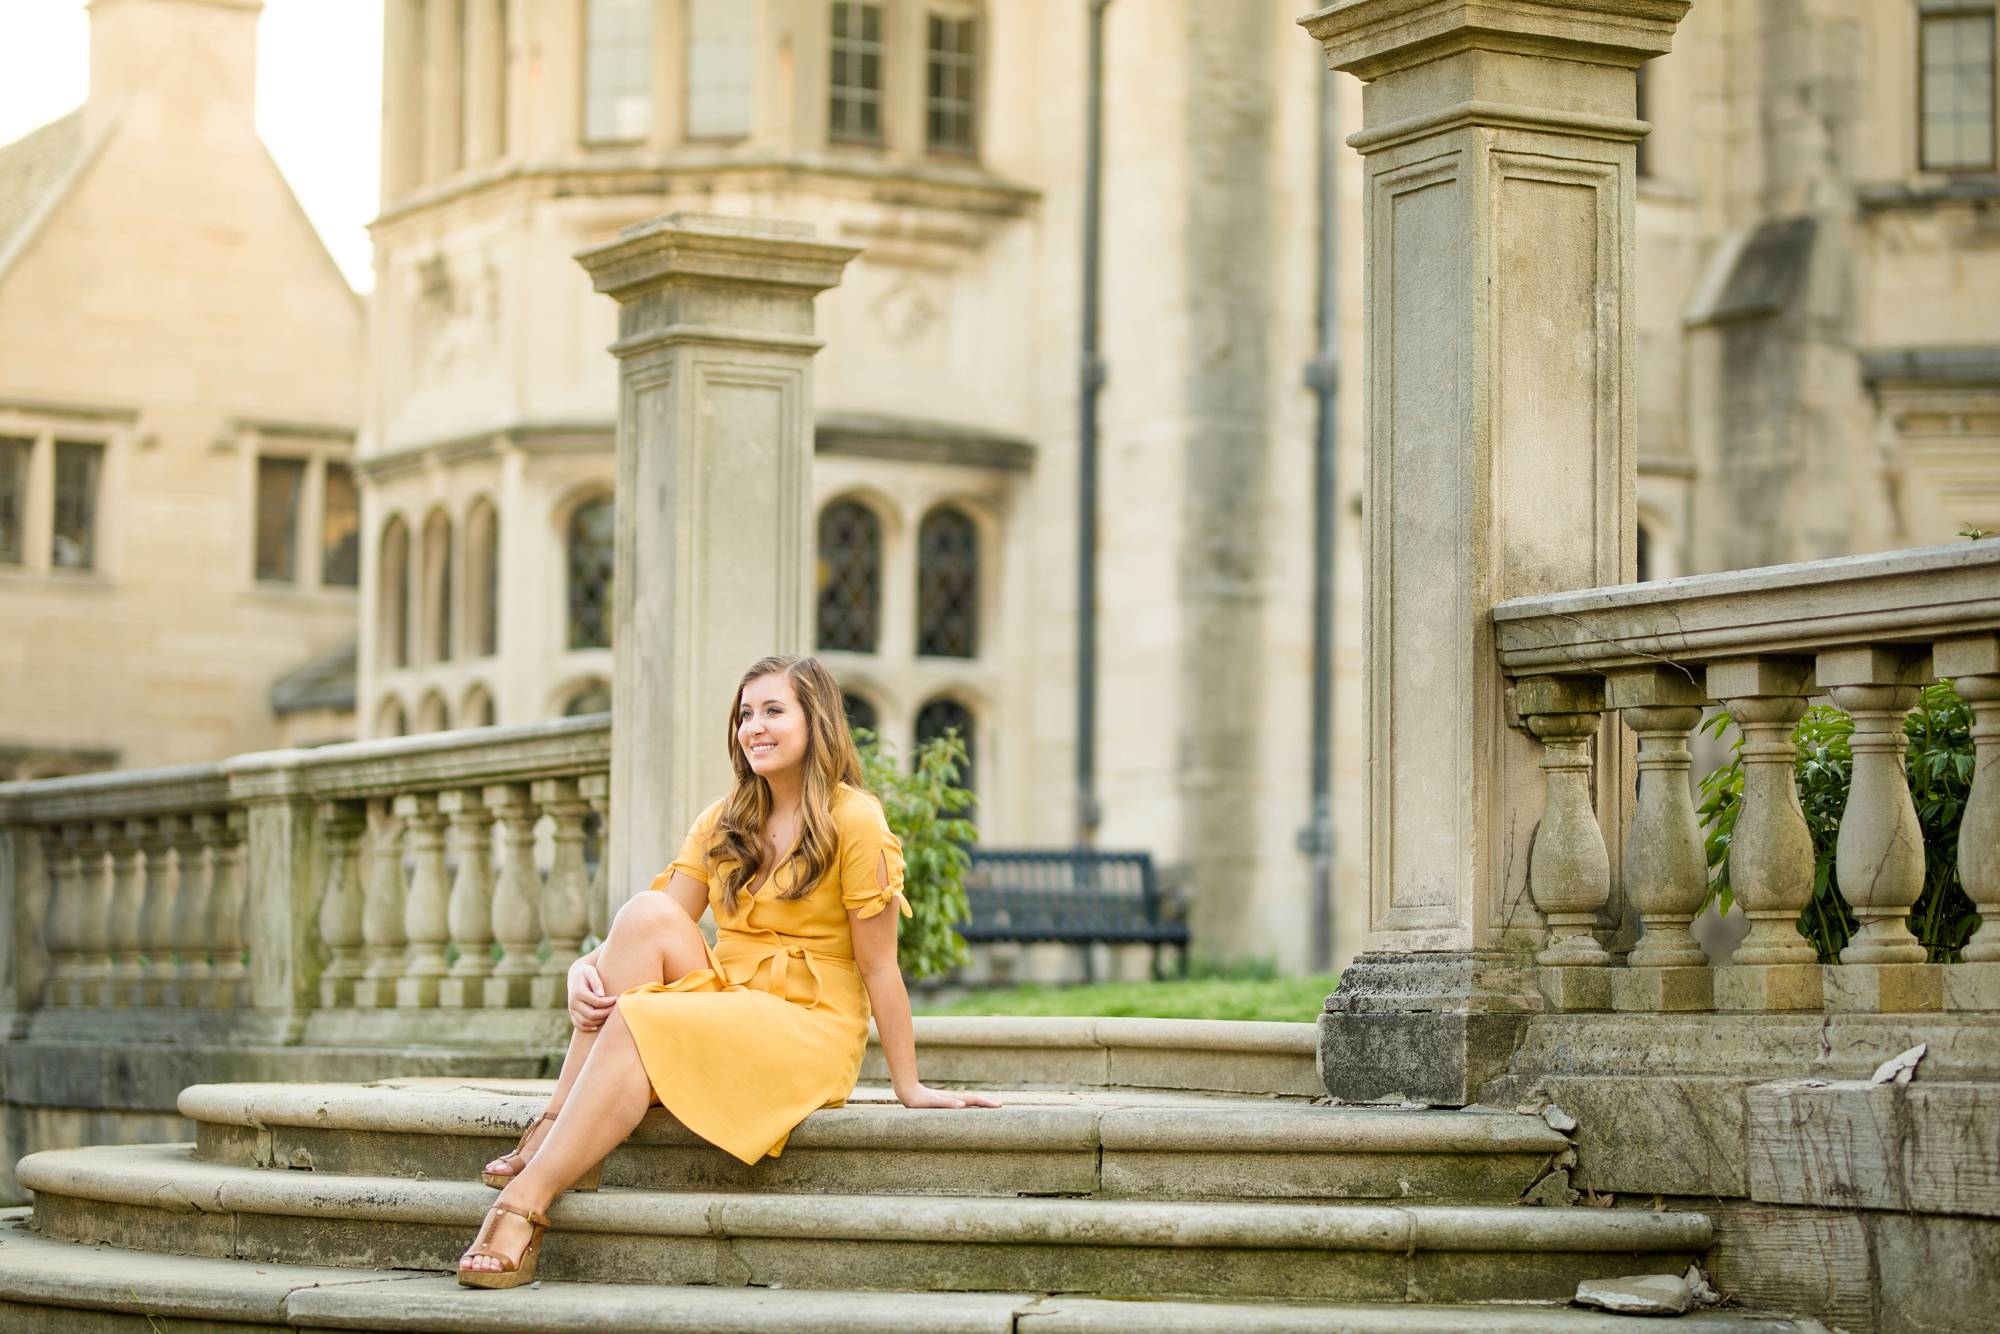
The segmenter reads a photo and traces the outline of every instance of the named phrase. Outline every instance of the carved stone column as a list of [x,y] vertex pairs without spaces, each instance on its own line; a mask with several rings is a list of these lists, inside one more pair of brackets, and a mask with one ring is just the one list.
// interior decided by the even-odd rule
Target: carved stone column
[[[1540,999],[1531,969],[1541,924],[1525,904],[1530,837],[1544,801],[1539,746],[1507,727],[1489,612],[1497,600],[1627,581],[1634,573],[1636,457],[1634,282],[1635,144],[1649,128],[1635,118],[1635,67],[1669,50],[1687,0],[1567,0],[1558,7],[1465,0],[1346,0],[1302,19],[1335,67],[1365,79],[1363,130],[1348,141],[1364,154],[1367,621],[1369,933],[1321,1021],[1323,1070],[1335,1096],[1365,1101],[1397,1094],[1444,1105],[1474,1102],[1481,1082],[1503,1072]],[[1615,726],[1598,752],[1594,802],[1609,851],[1621,854],[1632,779]]]
[[366,965],[361,981],[356,984],[354,1005],[361,1008],[395,1009],[408,939],[404,925],[407,900],[407,885],[405,869],[405,824],[395,815],[393,798],[375,805],[375,831],[362,925]]
[[353,1007],[356,984],[366,969],[363,957],[365,897],[359,875],[359,840],[366,828],[365,805],[352,801],[326,801],[319,805],[317,816],[319,831],[326,849],[327,863],[326,879],[317,919],[321,940],[331,958],[319,977],[319,1005],[325,1009]]
[[1727,857],[1732,891],[1751,926],[1714,983],[1718,1009],[1763,1011],[1820,1009],[1823,981],[1814,948],[1797,931],[1796,920],[1812,894],[1814,860],[1811,839],[1797,791],[1795,769],[1797,750],[1790,737],[1812,691],[1810,659],[1759,657],[1710,662],[1706,674],[1708,692],[1723,703],[1743,734],[1743,794]]
[[534,831],[539,812],[524,784],[497,784],[486,787],[483,798],[501,828],[502,861],[494,886],[492,912],[493,936],[503,951],[486,986],[485,1003],[487,1009],[527,1008],[533,1001],[533,981],[540,970],[536,955],[543,934],[540,912],[543,885],[534,863]]
[[589,932],[601,941],[608,936],[612,910],[608,899],[607,886],[610,861],[610,810],[609,777],[608,773],[589,774],[579,780],[579,794],[589,802],[598,819],[598,860],[589,888]]
[[194,816],[196,826],[205,831],[210,841],[212,888],[207,926],[213,956],[212,975],[207,992],[208,1004],[224,1009],[251,1004],[248,968],[244,958],[247,933],[244,922],[248,900],[246,857],[247,811],[236,809]]
[[78,919],[78,961],[68,1003],[78,1006],[98,1005],[108,995],[110,966],[109,929],[112,882],[107,859],[113,826],[105,822],[67,826],[64,837],[76,846],[80,907]]
[[1706,956],[1689,930],[1707,893],[1708,872],[1704,842],[1688,780],[1692,761],[1688,738],[1701,721],[1705,692],[1700,668],[1651,667],[1611,673],[1607,699],[1638,738],[1638,793],[1633,827],[1626,843],[1625,882],[1628,898],[1640,916],[1644,932],[1623,969],[1612,974],[1613,1008],[1632,1011],[1707,1010],[1713,1005],[1713,979]]
[[403,925],[407,942],[403,967],[397,986],[397,1008],[436,1008],[439,1000],[439,984],[449,971],[444,950],[450,939],[448,916],[449,885],[445,863],[443,830],[446,823],[434,793],[413,793],[396,796],[394,808],[408,830],[413,872],[404,908]]
[[175,854],[175,895],[169,928],[175,968],[168,1003],[181,1007],[205,1004],[212,972],[210,954],[212,942],[208,934],[209,901],[214,891],[214,866],[209,857],[209,830],[199,816],[171,817],[167,820]]
[[51,892],[44,919],[44,942],[50,961],[45,1004],[55,1007],[76,1004],[70,991],[78,973],[80,959],[79,936],[83,890],[81,845],[76,826],[52,826],[44,832],[44,858]]
[[491,862],[493,815],[484,803],[481,790],[455,789],[440,793],[439,806],[450,818],[458,863],[447,910],[451,939],[460,952],[440,990],[440,1005],[445,1008],[484,1008],[486,980],[493,970],[491,954],[493,876]]
[[1983,920],[1962,951],[1963,963],[1944,967],[1944,1006],[1949,1010],[2000,1010],[2000,636],[1990,634],[1940,641],[1933,646],[1934,671],[1941,677],[1953,679],[1956,692],[1974,711],[1975,771],[1960,825],[1958,858],[1961,883]]
[[110,891],[104,938],[110,960],[98,996],[99,1006],[126,1006],[137,1003],[139,986],[143,973],[140,932],[140,922],[144,899],[145,879],[141,841],[146,831],[143,821],[128,820],[99,823],[99,837],[110,851]]
[[142,828],[139,840],[145,859],[144,890],[138,927],[140,942],[145,958],[142,979],[134,991],[132,1004],[153,1007],[164,1004],[175,973],[172,944],[172,913],[177,890],[173,851],[173,816],[137,822]]
[[541,923],[551,945],[550,957],[542,964],[533,989],[533,1005],[537,1008],[565,1009],[567,968],[580,956],[582,940],[589,928],[588,894],[589,886],[584,859],[585,822],[591,811],[590,803],[580,798],[577,780],[557,779],[535,782],[530,790],[533,800],[553,820],[553,860],[541,897]]
[[614,628],[615,682],[608,895],[615,908],[668,864],[700,810],[726,791],[731,780],[724,741],[733,690],[744,668],[768,653],[810,651],[813,416],[814,297],[835,284],[857,248],[816,241],[808,224],[679,212],[626,228],[615,241],[578,252],[597,289],[620,303],[619,339],[611,349],[620,361]]
[[1599,913],[1609,900],[1610,861],[1591,801],[1592,761],[1588,746],[1598,732],[1604,705],[1603,683],[1596,677],[1540,676],[1521,679],[1516,686],[1516,707],[1528,731],[1543,742],[1544,801],[1530,856],[1529,882],[1534,902],[1550,929],[1547,946],[1535,955],[1540,989],[1548,1007],[1562,1012],[1610,1009],[1609,957],[1596,935]]

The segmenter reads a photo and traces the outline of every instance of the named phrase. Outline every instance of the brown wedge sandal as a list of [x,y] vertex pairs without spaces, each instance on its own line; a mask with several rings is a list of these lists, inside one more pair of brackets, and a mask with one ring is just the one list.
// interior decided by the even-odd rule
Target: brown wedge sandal
[[[514,1149],[496,1161],[516,1163],[511,1172],[504,1173],[482,1170],[481,1179],[487,1185],[495,1189],[504,1189],[526,1165],[525,1152],[528,1140],[542,1122],[555,1120],[557,1114],[545,1111],[528,1124],[522,1133]],[[583,1192],[597,1191],[601,1185],[602,1161],[594,1166],[567,1189]]]
[[[534,1280],[539,1252],[549,1221],[545,1214],[519,1208],[503,1202],[497,1202],[489,1209],[478,1235],[466,1255],[484,1255],[500,1260],[503,1267],[495,1271],[464,1269],[462,1260],[457,1272],[458,1282],[463,1286],[482,1289],[507,1289],[528,1284]],[[501,1213],[510,1213],[528,1220],[533,1228],[530,1239],[518,1260],[512,1261],[492,1250],[486,1243]]]

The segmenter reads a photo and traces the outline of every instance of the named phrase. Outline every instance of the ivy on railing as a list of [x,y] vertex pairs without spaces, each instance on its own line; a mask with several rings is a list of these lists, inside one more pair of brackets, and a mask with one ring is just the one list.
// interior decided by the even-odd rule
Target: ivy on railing
[[[1959,962],[1961,949],[1981,921],[1958,878],[1958,832],[1974,769],[1971,711],[1946,680],[1927,687],[1904,725],[1909,744],[1905,763],[1925,845],[1925,886],[1910,915],[1909,926],[1935,963]],[[1808,709],[1792,733],[1799,797],[1812,838],[1815,861],[1813,894],[1797,921],[1798,930],[1814,946],[1822,963],[1835,963],[1857,924],[1839,889],[1835,863],[1837,835],[1852,779],[1851,718],[1840,709],[1822,705]],[[1706,830],[1705,844],[1711,875],[1704,910],[1712,903],[1725,914],[1733,902],[1727,859],[1743,788],[1740,734],[1732,744],[1732,760],[1701,780],[1698,813]],[[1720,712],[1703,724],[1703,730],[1720,737],[1731,721]]]
[[970,791],[956,785],[968,754],[955,729],[918,748],[914,770],[906,772],[873,732],[854,729],[866,784],[881,801],[891,830],[902,843],[905,862],[905,894],[914,915],[900,924],[898,954],[903,972],[917,978],[942,976],[970,960],[969,946],[952,927],[971,918],[963,881],[970,862],[966,846],[978,839],[977,827],[959,815],[977,800]]

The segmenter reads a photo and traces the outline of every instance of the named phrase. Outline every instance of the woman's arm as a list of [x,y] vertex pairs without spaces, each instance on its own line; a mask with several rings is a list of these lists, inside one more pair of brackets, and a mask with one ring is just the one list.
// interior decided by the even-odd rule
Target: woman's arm
[[[907,994],[897,960],[897,913],[893,904],[864,919],[851,909],[849,915],[857,967],[866,988],[896,1096],[905,1107],[928,1108],[1000,1107],[1000,1099],[970,1092],[950,1093],[931,1090],[918,1082],[912,1020]],[[878,869],[879,884],[888,886],[885,870]]]
[[[580,1031],[593,1032],[601,1027],[617,1003],[617,998],[606,994],[596,964],[603,944],[570,965],[567,978],[568,1010],[574,1026]],[[683,872],[675,871],[664,887],[655,882],[658,892],[665,892],[687,912],[691,920],[698,922],[707,908],[708,894],[706,886]]]

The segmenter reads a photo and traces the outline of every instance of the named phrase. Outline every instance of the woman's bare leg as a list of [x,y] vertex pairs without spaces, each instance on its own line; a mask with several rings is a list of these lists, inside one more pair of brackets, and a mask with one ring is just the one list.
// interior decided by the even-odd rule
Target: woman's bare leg
[[[606,994],[615,996],[634,987],[671,981],[707,965],[704,943],[698,927],[668,894],[648,891],[627,902],[616,915],[610,934],[599,951],[597,965]],[[549,1114],[559,1112],[567,1101],[602,1031],[574,1030],[557,1083],[546,1109]],[[529,1161],[540,1149],[552,1127],[546,1121],[523,1149]],[[485,1170],[507,1175],[510,1165],[496,1158]]]

